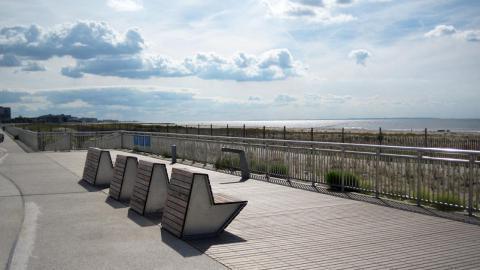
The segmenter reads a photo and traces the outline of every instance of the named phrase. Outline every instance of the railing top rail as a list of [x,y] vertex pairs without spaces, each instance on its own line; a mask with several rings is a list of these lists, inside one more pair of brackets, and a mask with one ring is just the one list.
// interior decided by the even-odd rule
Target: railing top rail
[[293,144],[300,144],[309,145],[310,147],[321,146],[351,147],[359,147],[377,149],[400,150],[405,151],[430,152],[471,155],[480,155],[480,151],[472,150],[467,150],[448,148],[428,148],[420,147],[398,146],[385,145],[363,144],[346,143],[328,142],[293,140],[271,139],[254,138],[242,137],[220,136],[201,135],[191,134],[164,133],[160,132],[150,132],[122,131],[123,133],[132,134],[140,134],[144,135],[146,134],[154,136],[158,136],[186,138],[195,138],[209,140],[222,140],[226,141],[234,139],[237,140],[255,142],[264,142],[260,144],[267,144],[271,143],[278,144],[288,143]]
[[[409,151],[452,154],[475,155],[480,155],[480,151],[474,150],[466,150],[450,148],[427,148],[421,147],[399,146],[386,145],[366,144],[345,143],[296,140],[270,139],[244,137],[220,136],[203,135],[193,134],[183,134],[173,133],[155,132],[133,131],[115,130],[117,131],[78,131],[56,132],[38,132],[22,129],[25,131],[32,133],[36,133],[44,135],[55,135],[59,134],[72,133],[76,135],[105,134],[123,133],[126,134],[160,136],[182,138],[193,138],[207,140],[215,140],[230,141],[235,140],[245,142],[252,142],[265,145],[274,144],[289,144],[306,145],[314,148],[330,146],[342,148],[361,147],[367,149],[379,149],[392,150]],[[23,128],[17,127],[17,128],[21,129]]]

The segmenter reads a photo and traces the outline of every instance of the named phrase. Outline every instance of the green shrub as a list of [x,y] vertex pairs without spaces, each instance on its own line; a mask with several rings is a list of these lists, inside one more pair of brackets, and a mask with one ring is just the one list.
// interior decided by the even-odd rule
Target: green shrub
[[342,178],[343,176],[345,186],[344,190],[349,191],[360,187],[360,182],[361,182],[358,176],[354,174],[347,172],[335,170],[332,170],[327,173],[325,177],[326,183],[331,187],[329,188],[336,190],[340,190],[341,188],[342,182]]
[[170,153],[168,152],[163,152],[161,155],[166,158],[171,158],[172,157]]
[[[438,210],[447,211],[456,211],[464,209],[459,205],[463,205],[462,199],[457,195],[449,194],[444,192],[440,193],[435,193],[432,191],[426,191],[422,190],[420,193],[420,199],[423,201],[422,204],[426,204],[432,206]],[[414,192],[414,199],[416,196],[416,192]],[[434,201],[431,203],[427,201]],[[414,201],[416,200],[411,200]]]
[[455,211],[460,210],[463,208],[459,206],[463,204],[461,199],[458,195],[454,195],[446,193],[442,193],[435,196],[434,199],[437,203],[436,202],[433,206],[438,209],[444,211]]
[[240,167],[240,163],[239,158],[225,157],[223,158],[219,158],[216,160],[214,165],[217,170],[233,170]]
[[267,171],[267,167],[266,163],[258,163],[254,160],[251,160],[249,166],[250,164],[250,167],[251,171],[261,173],[266,173]]
[[278,163],[278,162],[270,165],[269,172],[270,175],[277,176],[287,176],[289,171],[289,170],[288,166],[282,163]]

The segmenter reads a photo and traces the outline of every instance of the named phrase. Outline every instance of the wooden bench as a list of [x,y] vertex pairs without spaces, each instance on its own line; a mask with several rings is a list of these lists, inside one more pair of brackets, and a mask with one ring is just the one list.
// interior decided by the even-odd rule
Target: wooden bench
[[248,201],[241,201],[225,195],[219,194],[213,195],[208,175],[200,173],[196,173],[183,169],[173,168],[165,207],[162,218],[162,228],[180,238],[187,239],[194,238],[211,237],[219,235],[241,211],[246,205]]
[[110,184],[109,196],[116,200],[124,201],[128,201],[131,197],[136,178],[138,162],[136,157],[130,156],[121,155],[117,155],[114,168],[114,174]]
[[113,177],[113,167],[111,157],[109,151],[102,150],[97,148],[89,148],[87,154],[82,179],[89,183],[93,185],[100,186],[109,186],[110,182]]
[[140,160],[139,163],[134,187],[132,196],[130,200],[130,208],[139,214],[144,215],[162,212],[165,206],[169,181],[165,164],[160,163],[156,163]]

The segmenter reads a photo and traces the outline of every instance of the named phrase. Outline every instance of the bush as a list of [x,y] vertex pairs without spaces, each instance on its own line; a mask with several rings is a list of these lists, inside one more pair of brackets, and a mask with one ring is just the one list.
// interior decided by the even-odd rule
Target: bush
[[446,193],[442,193],[435,196],[435,201],[437,201],[438,202],[434,204],[434,207],[440,210],[447,211],[455,211],[463,209],[463,208],[459,206],[462,205],[462,201],[460,197],[459,196]]
[[288,174],[289,170],[288,166],[282,163],[274,163],[270,166],[269,170],[269,174],[273,176],[280,177],[289,175]]
[[236,158],[227,157],[223,158],[219,158],[216,160],[214,165],[217,170],[233,170],[240,167],[240,163],[239,158]]
[[166,158],[171,158],[172,157],[170,153],[168,152],[163,152],[161,155]]
[[[426,191],[422,190],[420,193],[420,198],[423,204],[429,205],[439,210],[446,211],[458,211],[464,209],[459,206],[463,204],[462,199],[457,195],[449,194],[444,192],[440,193],[435,193],[432,191]],[[414,198],[416,197],[416,192],[414,192]],[[417,202],[413,198],[412,202]],[[433,203],[427,202],[429,201],[433,201]]]
[[348,172],[333,170],[335,171],[330,171],[326,174],[325,178],[326,182],[330,187],[331,189],[336,190],[341,190],[342,181],[342,177],[343,177],[345,186],[344,190],[348,191],[353,190],[360,187],[360,182],[361,182],[358,176],[354,174]]

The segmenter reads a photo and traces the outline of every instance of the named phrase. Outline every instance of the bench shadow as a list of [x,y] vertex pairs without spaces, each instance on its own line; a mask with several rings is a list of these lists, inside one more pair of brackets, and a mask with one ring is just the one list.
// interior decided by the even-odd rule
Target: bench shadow
[[117,209],[126,208],[130,206],[127,203],[118,201],[113,199],[109,196],[105,199],[105,202],[113,208]]
[[207,251],[210,247],[218,245],[230,244],[235,243],[240,243],[248,241],[238,236],[227,231],[223,231],[220,235],[215,237],[209,238],[198,239],[192,240],[188,240],[187,242],[203,253]]
[[[226,231],[216,237],[183,241],[165,230],[161,229],[162,242],[166,244],[177,252],[184,257],[189,257],[198,256],[204,254],[211,246],[218,245],[233,243],[246,242],[246,240],[233,234]],[[188,243],[189,245],[184,244]]]
[[94,192],[101,191],[103,188],[91,185],[91,184],[86,181],[82,179],[81,179],[76,183],[89,192]]
[[161,222],[162,217],[162,213],[148,214],[150,215],[144,216],[143,216],[139,214],[131,209],[129,209],[128,212],[127,217],[138,225],[142,227],[156,226],[160,224]]
[[248,180],[250,179],[242,180],[241,178],[240,180],[231,182],[223,182],[218,184],[235,184],[244,183]]
[[201,251],[189,245],[184,241],[176,237],[165,230],[161,228],[161,239],[163,243],[164,243],[174,250],[183,257],[191,257],[198,256],[204,254]]

